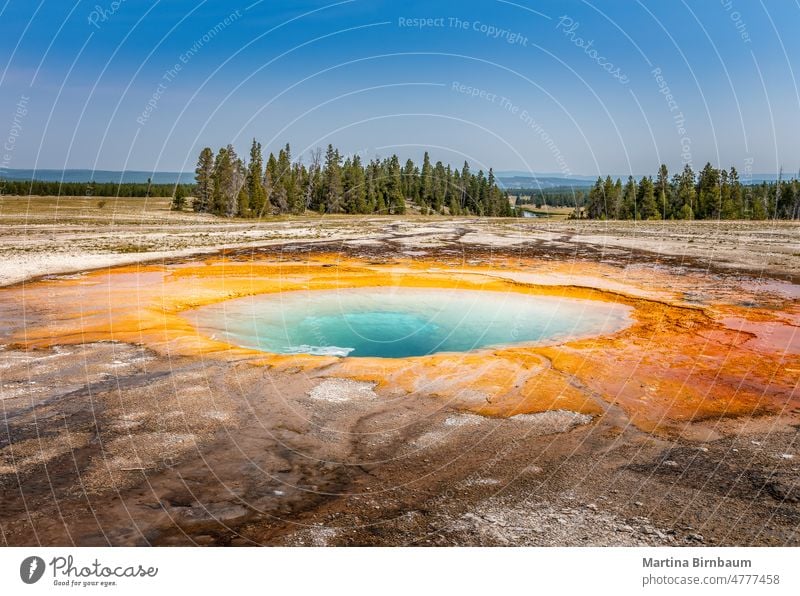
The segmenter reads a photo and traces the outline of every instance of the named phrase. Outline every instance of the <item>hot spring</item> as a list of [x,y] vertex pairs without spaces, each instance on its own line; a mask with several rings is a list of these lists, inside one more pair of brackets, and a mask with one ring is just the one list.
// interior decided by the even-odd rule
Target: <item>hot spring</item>
[[186,314],[199,330],[217,340],[270,353],[397,358],[427,355],[442,352],[463,352],[491,346],[555,343],[573,338],[613,333],[630,324],[630,307],[598,301],[547,296],[530,296],[519,293],[467,290],[404,288],[361,288],[317,291],[295,291],[236,299],[197,309]]

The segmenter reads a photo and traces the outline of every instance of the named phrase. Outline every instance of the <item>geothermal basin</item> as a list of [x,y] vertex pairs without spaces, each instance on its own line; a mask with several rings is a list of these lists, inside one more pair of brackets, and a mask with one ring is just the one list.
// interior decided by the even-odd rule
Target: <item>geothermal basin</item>
[[[797,284],[769,279],[766,283],[741,270],[716,271],[635,253],[610,256],[606,249],[558,252],[553,242],[506,249],[451,243],[408,258],[387,240],[373,245],[290,245],[48,277],[0,289],[0,394],[8,430],[0,445],[0,533],[7,544],[158,545],[213,544],[528,544],[533,545],[798,544],[797,431],[800,420]],[[741,523],[747,519],[770,520],[767,525]]]

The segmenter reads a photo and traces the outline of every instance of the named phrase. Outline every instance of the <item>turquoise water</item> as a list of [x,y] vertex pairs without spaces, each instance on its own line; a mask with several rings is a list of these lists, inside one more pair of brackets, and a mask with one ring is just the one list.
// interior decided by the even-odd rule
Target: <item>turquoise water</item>
[[290,292],[237,299],[198,309],[188,314],[193,323],[203,332],[217,339],[241,346],[273,353],[387,357],[392,358],[426,355],[439,352],[462,352],[484,347],[524,343],[553,343],[572,337],[613,333],[629,324],[629,307],[602,302],[484,291],[404,288],[361,288],[330,291]]

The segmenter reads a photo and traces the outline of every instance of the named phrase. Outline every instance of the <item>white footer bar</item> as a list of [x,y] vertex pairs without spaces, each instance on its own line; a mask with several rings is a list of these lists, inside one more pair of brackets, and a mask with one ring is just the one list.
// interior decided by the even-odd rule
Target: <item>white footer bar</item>
[[791,548],[342,548],[0,548],[0,580],[3,594],[156,594],[219,595],[258,588],[258,593],[348,595],[501,594],[611,594],[617,595],[634,594],[800,594],[800,550]]

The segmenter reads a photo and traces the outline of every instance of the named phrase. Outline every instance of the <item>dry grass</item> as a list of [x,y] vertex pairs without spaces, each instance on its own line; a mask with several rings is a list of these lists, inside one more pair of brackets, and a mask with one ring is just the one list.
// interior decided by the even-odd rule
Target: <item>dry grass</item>
[[[107,225],[122,221],[129,225],[139,223],[151,225],[160,222],[174,221],[174,215],[183,218],[183,214],[170,213],[170,198],[140,198],[48,196],[0,196],[0,221],[5,225],[39,225],[44,224],[75,225],[87,224],[98,225]],[[198,218],[202,217],[192,213],[186,213],[191,217]]]

